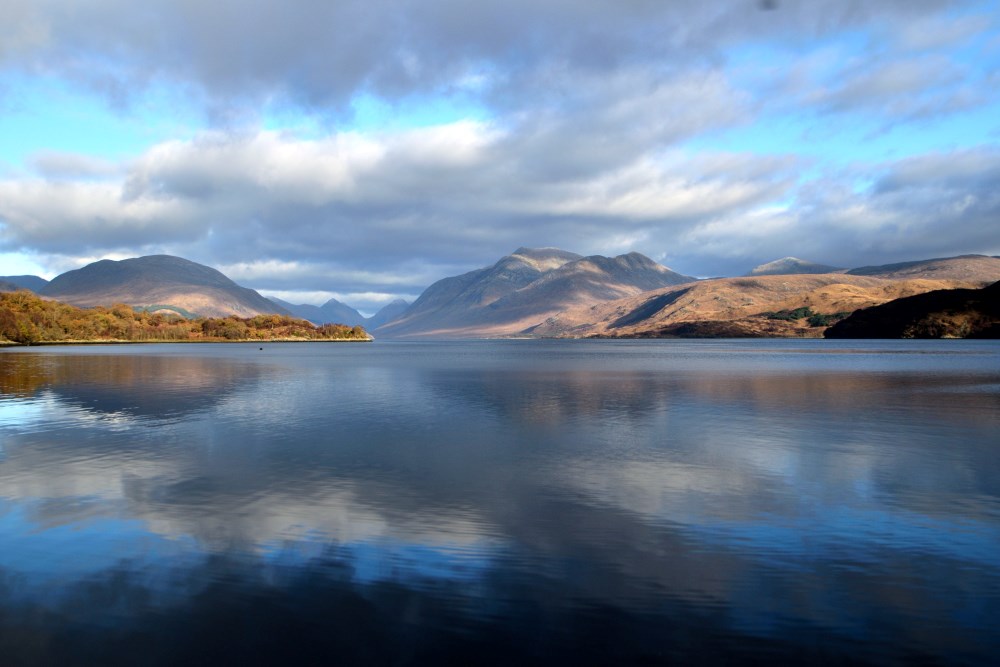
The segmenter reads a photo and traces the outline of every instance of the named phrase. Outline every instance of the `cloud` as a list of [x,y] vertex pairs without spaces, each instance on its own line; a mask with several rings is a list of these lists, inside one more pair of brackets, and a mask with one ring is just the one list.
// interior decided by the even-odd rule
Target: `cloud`
[[895,122],[945,115],[972,108],[984,103],[991,96],[985,87],[978,85],[968,68],[960,67],[945,56],[923,56],[872,62],[856,61],[838,71],[835,84],[822,85],[807,95],[807,102],[815,105],[826,113],[869,112]]
[[[791,0],[762,8],[759,3],[673,2],[577,2],[515,0],[501,5],[438,0],[419,2],[305,0],[292,7],[278,1],[197,3],[154,0],[143,5],[142,12],[126,0],[98,0],[85,6],[51,0],[30,3],[2,2],[7,34],[0,63],[20,70],[52,72],[95,89],[119,101],[158,81],[184,85],[216,110],[277,96],[308,107],[345,111],[352,96],[362,89],[392,101],[416,94],[453,90],[472,78],[493,94],[518,91],[519,81],[556,66],[598,74],[637,64],[681,64],[723,58],[731,45],[749,41],[773,41],[796,46],[841,31],[870,26],[925,24],[954,3],[941,0],[903,1],[858,4],[827,0]],[[526,102],[515,94],[514,104]]]
[[301,289],[347,292],[414,293],[449,271],[491,261],[525,243],[579,248],[598,253],[609,238],[684,227],[736,207],[756,204],[787,191],[790,159],[757,159],[747,156],[719,155],[688,158],[681,154],[634,150],[628,129],[618,133],[624,150],[606,145],[609,135],[578,140],[609,156],[582,169],[572,164],[534,165],[537,148],[523,135],[481,124],[459,123],[377,137],[337,135],[318,140],[303,140],[268,131],[250,135],[209,135],[193,141],[159,144],[126,166],[124,177],[72,182],[37,178],[0,181],[0,219],[5,247],[28,247],[58,255],[100,254],[140,248],[147,252],[168,251],[228,268],[233,276],[261,289],[288,289],[295,280]]
[[200,215],[185,202],[175,198],[154,197],[128,200],[121,197],[121,188],[112,183],[69,182],[35,179],[0,182],[0,198],[3,202],[0,220],[4,223],[0,233],[0,242],[7,246],[13,245],[64,254],[96,249],[107,251],[133,246],[142,246],[154,239],[159,243],[200,239],[203,231],[198,222]]
[[[746,269],[781,254],[798,253],[814,261],[842,266],[856,266],[962,254],[1000,254],[1000,237],[995,229],[1000,216],[1000,154],[996,147],[924,155],[881,165],[879,175],[869,187],[856,187],[856,181],[865,172],[832,174],[804,183],[787,206],[761,209],[725,217],[700,226],[685,236],[681,244],[691,252],[685,260],[731,274],[741,258]],[[774,243],[777,238],[787,245],[782,249]]]
[[[557,245],[597,253],[625,238],[643,238],[650,226],[675,227],[731,206],[760,202],[787,187],[788,160],[717,155],[688,158],[669,146],[699,132],[741,122],[743,99],[720,74],[700,71],[668,78],[646,68],[634,68],[604,80],[561,80],[547,111],[532,116],[515,113],[496,121],[464,121],[393,131],[343,131],[309,139],[278,131],[209,131],[189,141],[166,141],[115,167],[97,169],[86,156],[42,154],[33,160],[39,176],[0,180],[0,242],[8,248],[30,248],[57,255],[170,252],[232,270],[234,278],[259,289],[414,295],[438,278],[490,262],[522,245]],[[555,109],[561,101],[572,100],[565,110]],[[75,170],[77,180],[64,178]]]
[[[1000,152],[989,148],[927,155],[800,180],[804,162],[791,156],[653,150],[601,160],[586,168],[534,165],[528,136],[481,124],[459,123],[378,136],[337,135],[309,141],[267,131],[251,135],[209,135],[195,140],[158,145],[126,166],[124,177],[72,182],[38,178],[0,182],[0,216],[3,244],[65,256],[96,255],[126,251],[169,252],[217,265],[239,282],[262,290],[378,294],[360,305],[371,309],[388,294],[414,295],[435,279],[491,263],[520,245],[557,246],[588,254],[634,250],[665,259],[673,268],[700,275],[741,272],[784,253],[844,266],[971,252],[1000,253],[994,222],[1000,215]],[[858,188],[858,180],[876,173],[872,186]],[[594,150],[608,150],[601,136]],[[624,131],[623,146],[633,137]]]
[[31,166],[34,171],[46,180],[84,180],[99,179],[116,176],[121,171],[117,165],[111,161],[84,155],[64,152],[50,151],[39,151],[32,156]]
[[945,48],[968,43],[994,26],[996,17],[985,15],[964,15],[955,17],[925,16],[904,23],[897,27],[896,33],[889,35],[903,48],[916,51],[921,51],[929,49]]

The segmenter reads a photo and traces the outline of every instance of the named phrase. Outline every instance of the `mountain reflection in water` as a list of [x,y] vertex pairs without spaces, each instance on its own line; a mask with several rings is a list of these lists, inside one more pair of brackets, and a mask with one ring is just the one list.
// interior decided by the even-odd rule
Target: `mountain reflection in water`
[[161,346],[31,350],[0,353],[0,650],[16,664],[174,664],[195,662],[508,663],[713,662],[775,659],[987,663],[1000,647],[993,631],[1000,616],[1000,467],[996,438],[1000,421],[1000,348],[989,342],[832,343],[827,341],[682,342],[678,341],[498,341],[494,342],[266,345]]

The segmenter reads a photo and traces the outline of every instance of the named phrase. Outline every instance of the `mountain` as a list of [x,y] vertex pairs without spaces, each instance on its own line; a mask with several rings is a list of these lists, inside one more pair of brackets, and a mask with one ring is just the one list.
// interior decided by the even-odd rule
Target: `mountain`
[[0,282],[10,283],[20,288],[27,289],[37,293],[47,285],[48,281],[38,276],[32,275],[19,275],[17,276],[0,276]]
[[611,258],[600,256],[591,256],[563,265],[522,289],[516,291],[492,304],[490,308],[494,316],[501,315],[503,320],[516,322],[520,331],[527,331],[547,318],[568,308],[593,306],[599,303],[669,286],[692,283],[698,279],[677,273],[636,252]]
[[254,290],[241,287],[217,270],[182,258],[165,255],[155,255],[118,261],[102,260],[57,276],[39,291],[40,295],[77,306],[87,307],[123,303],[134,306],[164,306],[205,317],[221,317],[232,315],[250,317],[260,314],[275,314],[290,315],[285,309],[266,299]]
[[656,288],[696,280],[672,271],[635,252],[613,258],[598,256],[585,257],[553,248],[534,249],[520,248],[493,265],[458,276],[444,279],[430,286],[403,315],[378,329],[377,334],[384,337],[409,336],[436,336],[465,337],[510,335],[529,332],[531,328],[559,312],[574,306],[590,305]]
[[895,300],[876,306],[859,310],[827,329],[823,336],[832,338],[1000,338],[1000,281],[984,288],[939,290]]
[[876,266],[868,266],[847,270],[848,275],[867,276],[901,279],[917,278],[951,280],[957,280],[972,283],[979,287],[994,283],[1000,276],[1000,258],[981,255],[962,255],[954,257],[929,259]]
[[794,257],[787,257],[759,265],[750,271],[749,276],[770,275],[820,274],[837,272],[843,269],[799,259]]
[[366,318],[353,308],[335,299],[331,299],[321,306],[305,304],[293,304],[273,297],[269,299],[294,315],[318,325],[329,323],[345,324],[350,326],[363,325],[367,327]]
[[402,299],[396,299],[391,302],[382,308],[364,322],[364,327],[370,331],[382,326],[392,321],[402,315],[410,306],[409,302]]
[[14,292],[20,290],[24,288],[12,282],[0,279],[0,292]]
[[[596,305],[569,309],[547,320],[533,329],[532,333],[541,336],[700,336],[721,337],[744,336],[820,336],[826,324],[811,326],[809,315],[816,315],[825,323],[861,308],[932,290],[974,286],[964,281],[915,279],[901,280],[839,274],[766,276],[714,279],[660,289]],[[795,317],[791,313],[798,310],[801,316]]]
[[508,294],[531,283],[546,273],[574,260],[583,259],[580,255],[552,248],[537,249],[519,248],[513,254],[503,257],[494,265],[437,281],[427,288],[414,302],[401,317],[379,328],[378,334],[384,336],[451,334],[461,331],[470,324],[470,315]]
[[408,309],[410,304],[402,299],[396,299],[385,306],[368,319],[355,309],[335,299],[331,299],[321,306],[305,304],[293,304],[271,296],[270,300],[289,311],[296,316],[316,324],[333,323],[345,324],[350,326],[361,325],[370,331],[396,318]]

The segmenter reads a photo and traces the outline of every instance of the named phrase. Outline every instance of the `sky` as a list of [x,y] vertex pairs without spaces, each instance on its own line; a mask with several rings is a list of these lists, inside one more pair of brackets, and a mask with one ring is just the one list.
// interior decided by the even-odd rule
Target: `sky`
[[0,275],[35,274],[48,278],[99,259],[169,253],[216,267],[241,284],[300,304],[337,298],[369,314],[396,297],[411,300],[437,279],[491,264],[520,247],[557,247],[586,255],[638,251],[682,273],[699,276],[742,275],[758,264],[787,256],[846,267],[973,253],[1000,255],[1000,2],[920,0],[508,0],[502,3],[449,0],[221,0],[209,3],[192,0],[0,0]]

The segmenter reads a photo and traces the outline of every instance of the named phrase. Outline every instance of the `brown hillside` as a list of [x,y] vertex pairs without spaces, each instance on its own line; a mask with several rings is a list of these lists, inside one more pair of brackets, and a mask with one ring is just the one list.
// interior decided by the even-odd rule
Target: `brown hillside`
[[826,330],[826,338],[1000,338],[1000,280],[992,285],[979,289],[939,290],[891,301],[881,305],[860,310]]
[[[623,336],[654,335],[679,323],[699,323],[686,328],[698,330],[707,335],[754,335],[777,336],[799,335],[822,336],[823,327],[808,327],[806,323],[777,322],[755,317],[763,313],[807,307],[816,313],[829,314],[852,311],[903,297],[935,290],[979,286],[965,281],[916,279],[900,280],[840,274],[782,275],[716,279],[665,288],[592,306],[567,310],[532,329],[531,334],[543,336],[583,336],[600,335]],[[719,322],[733,323],[720,328]]]
[[246,317],[272,313],[286,315],[291,314],[253,290],[241,287],[217,270],[182,258],[164,255],[155,255],[118,261],[102,260],[59,275],[37,293],[47,298],[81,307],[108,306],[119,303],[145,307],[169,305],[205,317],[223,317],[231,315]]
[[869,266],[852,269],[846,272],[851,275],[878,277],[896,279],[913,279],[918,278],[938,280],[955,280],[967,282],[976,287],[984,287],[1000,279],[1000,258],[982,255],[963,255],[949,258],[939,258],[876,266]]

